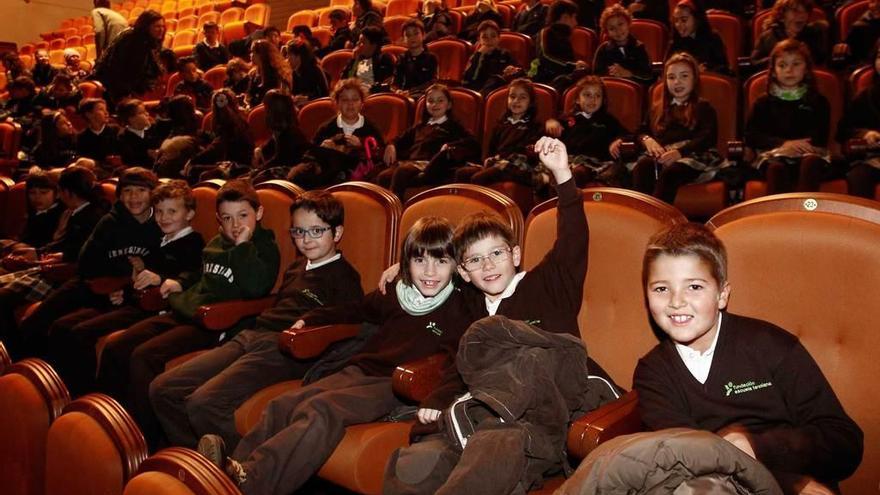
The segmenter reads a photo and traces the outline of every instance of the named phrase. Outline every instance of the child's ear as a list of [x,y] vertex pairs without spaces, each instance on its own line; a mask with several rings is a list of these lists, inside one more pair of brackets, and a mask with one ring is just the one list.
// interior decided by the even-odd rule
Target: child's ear
[[719,310],[725,309],[728,303],[731,289],[729,284],[726,280],[722,285],[718,297],[718,306]]
[[190,210],[187,211],[186,218],[187,222],[191,222],[195,215],[195,210],[190,209]]
[[511,249],[511,258],[515,267],[519,268],[521,261],[521,249],[519,245],[515,246]]
[[344,229],[344,228],[341,224],[333,229],[333,241],[336,243],[340,242],[341,239],[343,235]]
[[256,220],[259,221],[261,220],[263,216],[264,210],[263,206],[261,205],[256,211]]
[[471,279],[468,272],[463,268],[460,265],[456,265],[456,268],[460,276],[465,282],[470,283]]

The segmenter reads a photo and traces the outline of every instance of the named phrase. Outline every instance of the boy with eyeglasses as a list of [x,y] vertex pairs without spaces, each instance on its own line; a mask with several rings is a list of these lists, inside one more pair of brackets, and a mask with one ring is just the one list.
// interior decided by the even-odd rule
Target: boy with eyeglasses
[[[566,146],[560,141],[545,137],[541,141],[542,161],[553,174],[558,192],[556,241],[541,261],[528,271],[521,271],[521,249],[511,228],[498,217],[487,213],[478,213],[465,218],[456,228],[453,240],[460,276],[482,293],[467,301],[474,320],[495,315],[523,321],[549,332],[566,333],[581,339],[577,318],[581,305],[588,258],[588,227],[582,201],[582,194],[575,184],[568,164]],[[444,433],[427,436],[423,441],[395,452],[386,469],[384,494],[485,493],[486,486],[494,486],[492,493],[512,493],[525,469],[526,452],[509,436],[499,443],[500,436],[472,436],[463,452],[452,445]],[[421,409],[417,415],[421,422],[432,422],[440,419],[441,411]],[[508,467],[501,470],[487,468],[484,462]],[[495,422],[487,422],[489,429],[499,429]],[[502,471],[511,475],[494,476]],[[484,422],[475,427],[478,433]]]
[[244,330],[226,343],[158,376],[151,385],[149,397],[155,412],[171,444],[195,447],[202,434],[218,433],[233,450],[240,439],[234,420],[235,409],[260,389],[282,381],[302,378],[315,360],[295,360],[285,356],[278,350],[278,333],[288,328],[309,310],[324,306],[336,306],[363,298],[359,274],[336,248],[343,235],[344,208],[333,195],[324,191],[309,191],[300,196],[291,206],[291,236],[302,257],[297,258],[285,274],[275,304],[260,315],[252,329]]

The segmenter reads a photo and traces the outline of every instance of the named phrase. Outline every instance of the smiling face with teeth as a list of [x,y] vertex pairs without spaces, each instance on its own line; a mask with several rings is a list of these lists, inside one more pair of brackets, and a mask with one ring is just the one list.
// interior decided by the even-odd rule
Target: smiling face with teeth
[[708,264],[695,255],[689,254],[677,256],[662,254],[651,263],[647,278],[646,290],[649,309],[655,322],[672,340],[700,352],[707,351],[717,332],[720,311],[726,307],[730,292],[730,285],[726,282],[720,285]]
[[422,256],[416,256],[410,259],[409,264],[409,274],[413,285],[424,297],[431,297],[435,296],[447,286],[451,281],[455,269],[455,263],[453,258],[445,256],[438,258],[426,254]]

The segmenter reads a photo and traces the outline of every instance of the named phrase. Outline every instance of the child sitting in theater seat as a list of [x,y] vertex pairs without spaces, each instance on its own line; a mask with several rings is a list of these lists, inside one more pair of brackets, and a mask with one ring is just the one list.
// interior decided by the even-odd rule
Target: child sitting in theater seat
[[387,91],[389,80],[393,77],[394,65],[390,55],[381,51],[383,40],[384,31],[376,26],[368,26],[362,30],[355,46],[352,59],[342,71],[342,78],[348,78],[357,77],[370,88],[370,92],[375,93]]
[[594,59],[593,68],[594,74],[601,76],[610,76],[626,78],[644,84],[648,84],[654,80],[651,68],[651,63],[644,45],[630,33],[630,25],[632,21],[632,15],[619,4],[614,4],[604,10],[600,19],[600,25],[604,34],[608,39],[598,46]]
[[407,187],[448,183],[454,178],[455,169],[466,161],[479,159],[479,145],[471,134],[452,117],[452,98],[447,86],[440,84],[434,84],[425,91],[426,110],[422,122],[409,129],[385,148],[384,161],[388,168],[379,173],[376,179],[379,184],[390,189],[403,201]]
[[78,112],[86,121],[87,127],[77,134],[77,151],[79,156],[94,159],[100,170],[99,175],[111,176],[114,166],[107,162],[107,158],[112,155],[118,155],[118,139],[120,128],[114,124],[110,123],[110,117],[105,100],[98,98],[87,98],[80,102]]
[[629,184],[627,170],[619,163],[621,138],[628,132],[608,110],[608,99],[605,83],[598,76],[586,76],[579,81],[574,89],[576,96],[573,112],[558,119],[549,119],[546,125],[547,134],[561,139],[566,146],[569,156],[569,160],[576,183],[581,188],[592,182],[619,187]]
[[679,52],[687,52],[696,58],[700,64],[700,70],[732,75],[728,62],[726,48],[723,40],[719,34],[713,30],[706,13],[699,5],[691,0],[680,0],[676,5],[672,15],[673,27],[673,35],[666,53],[666,59]]
[[167,361],[184,354],[211,347],[233,335],[238,327],[221,334],[201,328],[194,320],[200,306],[235,299],[252,299],[266,296],[275,284],[281,258],[273,232],[262,227],[263,208],[254,188],[245,179],[227,181],[217,194],[216,214],[221,232],[209,242],[203,251],[201,277],[187,288],[180,282],[169,282],[165,290],[170,308],[168,313],[149,318],[131,326],[117,338],[108,341],[99,364],[98,381],[100,388],[127,404],[152,447],[157,443],[158,428],[148,400],[148,388],[151,381],[163,371]]
[[332,52],[346,48],[348,44],[357,41],[352,39],[352,32],[349,23],[350,16],[345,10],[339,9],[335,9],[329,13],[330,29],[334,33],[327,46],[316,50],[316,55],[321,58]]
[[880,55],[880,40],[874,44],[870,59],[873,67],[870,85],[858,93],[852,101],[840,121],[837,134],[837,140],[842,146],[850,139],[864,139],[868,147],[867,156],[851,164],[851,168],[847,174],[848,194],[874,199],[876,187],[880,179],[880,154],[877,150],[880,146]]
[[290,96],[277,90],[270,90],[262,102],[266,110],[265,117],[266,126],[271,132],[271,136],[267,142],[254,150],[251,177],[255,183],[273,179],[285,179],[293,166],[298,164],[302,161],[304,154],[313,146],[308,141],[299,128],[297,114],[293,100]]
[[759,155],[751,165],[765,176],[768,194],[796,191],[817,191],[830,166],[829,142],[830,103],[817,89],[810,52],[806,45],[796,40],[785,40],[776,45],[770,55],[770,68],[767,92],[754,102],[744,128],[745,143]]
[[190,96],[193,100],[197,109],[203,112],[207,112],[210,106],[211,97],[213,92],[212,86],[203,79],[194,57],[182,57],[178,62],[178,69],[181,79],[174,88],[173,94],[177,95],[182,94]]
[[558,0],[552,4],[548,13],[548,25],[536,35],[536,57],[533,61],[528,72],[529,77],[536,82],[549,84],[561,92],[571,85],[577,77],[587,69],[589,64],[585,61],[576,59],[572,42],[572,31],[577,25],[578,6],[568,0]]
[[47,278],[40,273],[40,265],[49,265],[59,263],[74,263],[79,256],[81,249],[106,210],[101,197],[101,186],[96,183],[96,178],[93,172],[83,167],[73,166],[67,168],[62,172],[58,181],[58,195],[65,208],[50,241],[44,245],[33,250],[24,250],[18,253],[15,263],[21,266],[18,270],[0,277],[0,336],[13,354],[21,347],[21,340],[17,331],[14,310],[23,303],[31,303],[41,301],[64,281]]
[[0,264],[0,274],[4,273],[24,262],[36,260],[36,250],[42,247],[51,241],[64,209],[63,204],[59,202],[58,193],[58,174],[49,173],[40,169],[35,168],[28,173],[25,179],[25,187],[27,207],[27,219],[23,230],[16,239],[0,239],[0,255],[4,260]]
[[298,38],[288,42],[283,51],[292,70],[294,99],[298,106],[302,106],[309,101],[329,95],[329,84],[325,74],[314,54],[312,45],[306,41]]
[[123,164],[127,166],[136,166],[151,168],[158,148],[161,143],[153,128],[150,116],[143,102],[136,99],[127,99],[117,105],[117,119],[123,127],[118,139],[119,153]]
[[507,74],[511,75],[519,70],[509,52],[500,46],[500,29],[497,23],[491,20],[482,22],[477,28],[479,44],[469,60],[462,78],[462,86],[479,92],[486,97],[492,91],[505,84]]
[[231,90],[224,88],[214,92],[211,109],[212,118],[210,132],[212,138],[205,148],[192,157],[182,173],[187,180],[193,183],[206,179],[215,178],[229,179],[238,177],[250,171],[255,146],[245,114]]
[[194,48],[194,54],[199,70],[206,71],[218,65],[225,65],[231,57],[228,48],[222,42],[220,38],[220,29],[216,22],[208,21],[203,26],[204,39],[196,44]]
[[678,53],[670,58],[664,66],[663,79],[664,89],[662,98],[653,104],[650,114],[650,124],[639,139],[644,152],[635,164],[631,165],[633,188],[641,192],[653,195],[668,203],[673,205],[679,187],[688,183],[708,181],[713,178],[722,165],[722,160],[717,151],[717,113],[708,101],[700,98],[700,79],[698,62],[688,53]]
[[[367,89],[358,79],[352,78],[339,81],[331,96],[335,104],[338,114],[319,128],[313,140],[314,146],[306,154],[302,163],[293,167],[288,175],[288,180],[306,189],[316,189],[347,181],[356,173],[360,175],[354,180],[361,180],[375,174],[367,162],[366,146],[370,146],[371,159],[378,165],[379,159],[378,154],[384,144],[381,130],[361,113],[367,94]],[[370,137],[374,143],[367,144]]]
[[486,157],[481,166],[470,166],[459,168],[455,175],[455,182],[470,182],[483,185],[507,181],[513,181],[528,187],[544,187],[543,175],[538,172],[538,161],[533,148],[535,143],[543,135],[544,123],[537,120],[537,103],[533,84],[527,78],[513,80],[508,87],[507,109],[492,132]]
[[195,199],[186,183],[179,179],[158,185],[151,193],[150,201],[154,209],[155,220],[163,234],[159,248],[159,254],[154,264],[148,267],[140,260],[134,259],[130,286],[116,291],[109,295],[111,306],[100,311],[94,308],[88,308],[57,319],[49,330],[49,352],[50,360],[64,380],[72,395],[79,395],[93,390],[96,367],[95,344],[99,338],[115,330],[124,329],[156,313],[141,308],[135,293],[155,287],[165,296],[178,287],[188,287],[195,283],[201,272],[201,252],[205,245],[200,233],[193,231],[190,222],[195,214]]
[[76,139],[76,132],[70,121],[62,111],[53,111],[42,116],[39,121],[38,141],[31,154],[31,160],[37,166],[44,169],[67,166],[77,158]]
[[667,337],[639,361],[634,374],[634,389],[638,394],[639,413],[644,424],[652,430],[681,427],[714,432],[763,464],[775,475],[785,493],[831,494],[837,483],[851,475],[861,461],[863,449],[863,433],[845,412],[822,372],[797,337],[768,322],[725,312],[731,290],[727,277],[727,255],[723,244],[708,228],[697,224],[678,224],[657,234],[649,241],[643,262],[643,279],[648,307],[653,321]]
[[278,351],[279,332],[287,329],[310,310],[323,307],[333,307],[361,300],[363,294],[358,273],[336,248],[343,234],[344,212],[342,203],[327,191],[309,191],[298,197],[291,206],[290,234],[301,255],[286,271],[273,307],[264,311],[250,328],[239,333],[230,341],[158,376],[150,386],[150,401],[170,444],[195,448],[198,439],[204,434],[217,433],[228,448],[234,449],[240,438],[234,419],[235,409],[261,389],[282,381],[302,378],[318,360],[294,360]]
[[407,51],[398,58],[394,73],[393,84],[396,89],[414,98],[421,96],[427,86],[434,82],[437,77],[438,62],[436,56],[428,51],[425,45],[425,28],[420,21],[413,19],[403,24],[402,35]]
[[525,0],[525,7],[520,10],[514,18],[511,30],[515,32],[519,32],[527,35],[533,37],[544,27],[546,20],[548,8],[544,3],[539,0]]
[[41,110],[62,110],[70,114],[76,112],[83,98],[83,94],[73,82],[70,76],[65,73],[58,73],[53,78],[49,85],[45,86],[36,97],[34,101],[34,106]]

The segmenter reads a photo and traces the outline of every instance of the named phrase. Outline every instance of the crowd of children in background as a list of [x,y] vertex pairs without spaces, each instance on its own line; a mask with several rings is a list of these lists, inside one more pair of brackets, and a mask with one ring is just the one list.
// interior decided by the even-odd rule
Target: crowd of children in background
[[[742,175],[766,179],[768,193],[818,190],[822,179],[846,175],[850,193],[873,198],[880,171],[880,0],[873,0],[843,46],[832,50],[851,64],[873,64],[872,84],[853,98],[837,129],[832,129],[829,100],[818,89],[813,65],[829,62],[828,24],[813,20],[811,0],[777,0],[750,58],[757,68],[768,68],[768,84],[749,110],[742,134],[754,156],[742,164],[724,159],[718,148],[719,114],[701,90],[701,74],[734,75],[724,43],[709,23],[706,8],[731,8],[722,2],[679,1],[670,12],[667,0],[635,0],[600,9],[591,2],[526,0],[509,27],[534,39],[537,57],[524,67],[501,44],[503,18],[494,0],[479,0],[456,36],[477,44],[458,84],[485,96],[505,87],[504,110],[480,141],[456,110],[456,93],[437,79],[442,61],[427,49],[427,42],[455,35],[453,18],[440,0],[430,0],[394,34],[384,31],[381,13],[367,0],[329,12],[333,38],[322,47],[306,26],[297,26],[286,44],[271,25],[226,46],[217,23],[207,22],[192,55],[178,59],[162,48],[165,18],[148,9],[126,30],[111,29],[113,14],[104,0],[95,0],[95,23],[103,22],[100,55],[93,68],[75,50],[65,53],[64,67],[51,65],[46,50],[37,50],[30,70],[13,51],[2,58],[8,84],[0,118],[22,125],[23,134],[15,177],[26,181],[28,220],[19,238],[0,241],[0,336],[15,358],[38,355],[50,360],[74,395],[100,389],[118,399],[136,419],[152,449],[168,444],[198,447],[248,493],[288,491],[304,484],[336,447],[344,425],[378,420],[402,404],[392,391],[390,375],[395,365],[440,352],[447,356],[443,385],[422,402],[415,417],[429,425],[467,388],[451,363],[461,338],[521,319],[557,345],[580,335],[577,322],[586,271],[589,234],[579,188],[594,184],[631,188],[672,203],[682,185]],[[773,469],[772,433],[835,443],[799,472],[831,486],[853,472],[861,456],[861,431],[845,414],[812,359],[790,335],[763,322],[723,313],[729,295],[724,248],[711,233],[687,225],[654,237],[646,255],[644,281],[651,318],[670,337],[642,360],[635,374],[642,416],[648,427],[686,426],[712,431]],[[509,227],[484,216],[470,217],[457,226],[437,217],[421,218],[405,236],[396,284],[364,296],[358,274],[336,248],[343,234],[343,205],[321,188],[351,180],[372,181],[405,200],[414,188],[455,182],[488,185],[511,181],[544,197],[559,194],[558,237],[549,255],[529,272],[520,271],[521,251]],[[561,470],[564,460],[526,458],[526,431],[500,421],[498,411],[482,416],[465,451],[434,435],[396,453],[385,475],[386,493],[483,493],[487,479],[498,494],[538,485],[542,472]],[[741,328],[757,329],[773,353],[791,355],[812,380],[810,392],[798,392],[771,363],[751,361],[752,371],[782,387],[783,398],[828,416],[824,422],[788,417],[777,399],[755,421],[764,436],[730,429],[738,411],[722,399],[670,380],[669,360],[685,360],[674,372],[706,382],[686,356],[719,345],[718,376],[743,363],[728,362]],[[364,321],[378,325],[330,368],[322,359],[293,361],[277,352],[277,332],[295,326]],[[283,266],[275,234],[260,223],[264,212],[253,183],[284,178],[308,190],[291,206],[290,235],[301,255],[290,267]],[[195,316],[199,305],[268,296],[283,271],[274,304],[246,326],[220,334],[202,329]],[[397,136],[387,136],[363,111],[370,94],[391,92],[420,101],[421,119]],[[641,126],[627,129],[616,114],[604,76],[629,79],[654,95]],[[242,438],[234,426],[233,410],[264,386],[303,377],[310,384],[273,399],[259,424]],[[205,240],[189,226],[196,213],[191,184],[214,178],[227,179],[216,195],[217,236]],[[673,28],[658,78],[645,45],[630,29],[634,19],[653,19]],[[692,296],[699,312],[694,320],[668,322],[668,295],[692,289],[699,278],[708,290]],[[336,113],[308,136],[300,126],[299,108],[328,95]],[[571,38],[579,26],[599,30],[603,40],[590,60],[578,59]],[[554,116],[542,107],[541,82],[570,93],[573,106]],[[834,131],[837,142],[863,138],[870,152],[847,166],[828,141]],[[670,394],[718,407],[709,420],[658,399]],[[340,74],[325,74],[319,60],[349,47],[353,55]],[[153,286],[167,302],[167,312],[145,310],[134,295]],[[39,267],[57,262],[76,262],[76,273],[64,279],[47,277]],[[125,288],[103,291],[91,282],[100,277],[130,278]],[[156,85],[164,89],[172,71],[179,81],[158,104],[147,99]],[[93,79],[104,84],[104,98],[84,96],[78,85]],[[116,177],[116,204],[106,205],[99,181]],[[215,89],[203,75],[217,66],[227,68],[223,88]],[[248,113],[260,106],[268,136],[260,140]],[[166,372],[166,362],[197,349],[209,351]],[[98,362],[95,342],[119,328],[126,331],[107,340]],[[382,47],[399,38],[404,50],[393,56]],[[20,319],[15,310],[38,300],[42,304]],[[478,468],[483,486],[460,474]],[[486,466],[487,457],[506,461]]]
[[[492,0],[480,1],[463,21],[458,37],[476,43],[460,81],[451,82],[487,95],[500,87],[509,89],[508,105],[480,153],[477,136],[455,119],[453,94],[438,82],[440,60],[426,48],[429,41],[455,35],[449,11],[442,3],[429,2],[396,33],[386,33],[380,12],[367,0],[358,0],[349,11],[340,8],[329,13],[333,38],[323,47],[307,26],[295,26],[293,39],[282,46],[280,31],[270,26],[226,46],[217,23],[207,22],[192,55],[175,60],[174,53],[160,48],[165,35],[164,18],[148,10],[131,26],[109,42],[92,70],[75,49],[65,53],[65,66],[52,66],[46,50],[37,50],[30,70],[14,51],[4,55],[8,94],[0,117],[22,125],[19,177],[33,164],[43,169],[65,166],[80,157],[94,160],[98,179],[115,176],[126,166],[153,168],[160,177],[181,178],[193,183],[201,179],[246,176],[258,181],[284,177],[306,188],[322,187],[354,178],[375,181],[404,198],[412,187],[464,180],[486,185],[511,180],[543,194],[547,179],[529,150],[541,135],[560,136],[572,152],[571,162],[579,185],[595,184],[630,187],[672,203],[680,186],[719,178],[740,189],[746,178],[765,178],[770,192],[817,190],[822,180],[846,176],[850,193],[872,198],[878,178],[873,149],[880,144],[873,86],[857,97],[837,129],[832,129],[828,101],[817,88],[812,68],[829,60],[831,51],[850,66],[876,61],[880,2],[871,2],[846,39],[848,45],[829,46],[828,24],[817,18],[811,0],[779,0],[773,5],[750,59],[755,69],[769,68],[768,91],[749,108],[743,131],[748,161],[726,161],[717,146],[718,112],[700,93],[701,73],[734,75],[724,42],[709,22],[706,9],[726,6],[680,0],[670,12],[663,1],[639,1],[596,9],[588,2],[526,2],[511,20],[511,29],[533,37],[536,56],[525,68],[501,44],[503,17]],[[425,102],[425,120],[398,136],[383,136],[375,124],[365,120],[362,110],[367,94],[392,91]],[[656,80],[665,88],[647,106],[645,121],[634,129],[621,126],[602,80],[588,74],[630,79],[646,88]],[[646,46],[629,30],[635,17],[664,22],[672,33],[662,70],[655,74]],[[339,113],[313,137],[302,134],[294,112],[309,102],[330,95]],[[548,83],[561,93],[573,87],[575,106],[545,120],[532,83]],[[572,42],[572,31],[583,26],[597,30],[602,38],[591,60],[578,60]],[[848,168],[843,155],[832,153],[831,135],[842,145],[850,138],[865,139],[869,155]],[[340,49],[353,49],[353,57],[339,74],[325,74],[319,60]],[[262,104],[271,139],[256,141],[247,113]],[[93,79],[104,83],[104,100],[83,96],[78,84]],[[206,70],[225,65],[227,77],[219,91],[203,78]],[[163,88],[172,72],[179,80],[158,103],[147,101],[152,87]],[[394,54],[383,49],[392,38],[406,49]],[[336,88],[329,87],[330,78],[340,80]]]

